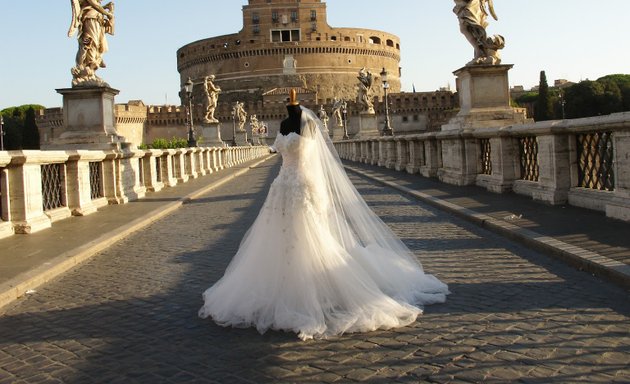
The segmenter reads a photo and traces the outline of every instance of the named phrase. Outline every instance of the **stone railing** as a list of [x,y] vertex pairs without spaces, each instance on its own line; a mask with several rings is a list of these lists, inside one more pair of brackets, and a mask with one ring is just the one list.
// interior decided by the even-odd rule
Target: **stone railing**
[[498,193],[513,191],[551,204],[568,204],[605,212],[607,216],[630,222],[630,111],[601,117],[535,123],[494,128],[444,131],[424,134],[339,141],[335,145],[342,159],[372,164],[427,177],[435,177],[444,182],[456,185],[478,185]]
[[206,147],[158,150],[110,151],[0,151],[0,238],[15,234],[27,234],[48,228],[56,221],[73,216],[81,216],[96,212],[100,207],[110,204],[121,204],[143,198],[147,191],[158,191],[164,188],[172,187],[203,175],[213,173],[268,154],[270,148],[263,146],[247,147]]

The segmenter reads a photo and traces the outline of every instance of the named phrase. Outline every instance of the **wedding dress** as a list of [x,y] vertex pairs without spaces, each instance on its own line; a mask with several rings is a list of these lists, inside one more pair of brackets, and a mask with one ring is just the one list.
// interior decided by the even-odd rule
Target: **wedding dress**
[[243,238],[238,251],[220,280],[203,293],[204,304],[198,314],[203,318],[210,317],[220,326],[255,327],[261,334],[270,329],[296,332],[301,339],[322,338],[347,333],[406,326],[414,322],[425,304],[444,302],[448,287],[432,275],[426,274],[413,254],[371,210],[350,182],[327,135],[322,133],[322,123],[311,110],[302,108],[301,133],[278,134],[274,147],[282,156],[282,168],[272,184],[265,202],[255,222]]

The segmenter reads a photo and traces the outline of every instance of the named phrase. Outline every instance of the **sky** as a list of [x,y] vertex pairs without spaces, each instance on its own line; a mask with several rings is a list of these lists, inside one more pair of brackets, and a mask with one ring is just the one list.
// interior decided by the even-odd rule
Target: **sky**
[[[627,41],[630,36],[630,2],[626,0],[524,0],[494,0],[498,21],[491,20],[487,33],[504,35],[506,46],[502,51],[503,64],[515,65],[509,74],[510,86],[521,85],[528,89],[539,84],[540,70],[544,71],[551,86],[556,78],[577,82],[616,73],[630,74],[630,52],[627,48]],[[247,4],[247,0],[152,0],[116,0],[116,36],[107,36],[110,50],[103,56],[108,67],[96,73],[121,93],[116,98],[117,104],[139,99],[150,105],[177,104],[180,85],[175,52],[182,46],[201,39],[238,32],[242,27],[242,6]],[[459,30],[457,18],[452,12],[454,3],[450,0],[327,0],[328,22],[332,27],[346,27],[374,29],[396,34],[401,40],[402,91],[430,91],[449,86],[455,88],[454,71],[472,59],[472,48]],[[49,107],[60,107],[63,99],[54,89],[71,87],[71,71],[77,49],[76,37],[66,37],[71,15],[70,0],[0,0],[0,109],[25,104],[39,104]]]

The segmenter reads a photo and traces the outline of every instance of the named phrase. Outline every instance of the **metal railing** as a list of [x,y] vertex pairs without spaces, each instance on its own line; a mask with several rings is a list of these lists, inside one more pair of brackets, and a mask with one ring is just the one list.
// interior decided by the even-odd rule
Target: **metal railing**
[[65,182],[64,171],[64,164],[45,164],[41,166],[41,174],[42,196],[43,210],[48,211],[65,206],[65,200],[63,195]]
[[520,160],[521,180],[532,181],[536,182],[539,178],[538,151],[538,143],[535,136],[528,136],[526,137],[519,138],[519,148]]
[[91,200],[95,200],[104,197],[103,191],[102,162],[90,162],[89,165],[90,192]]
[[590,189],[612,191],[615,189],[614,159],[614,151],[613,136],[612,132],[589,132],[577,135],[577,144],[578,182],[578,186]]

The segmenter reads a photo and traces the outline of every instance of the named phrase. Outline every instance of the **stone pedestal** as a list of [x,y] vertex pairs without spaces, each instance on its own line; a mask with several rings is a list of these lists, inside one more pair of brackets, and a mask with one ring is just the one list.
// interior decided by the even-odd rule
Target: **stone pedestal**
[[344,133],[344,129],[343,126],[339,126],[335,125],[331,127],[332,131],[332,140],[335,141],[339,141],[343,140]]
[[[458,114],[441,127],[441,150],[443,163],[438,173],[440,180],[447,183],[462,186],[476,183],[479,172],[478,166],[479,150],[478,140],[470,135],[472,131],[494,129],[528,122],[524,108],[514,108],[510,106],[510,101],[508,72],[514,65],[471,65],[458,69],[454,73],[457,77],[457,90],[459,98],[460,110]],[[484,180],[480,183],[489,183],[495,180]]]
[[72,149],[107,150],[113,150],[128,146],[123,137],[118,135],[115,127],[114,98],[120,91],[107,87],[78,87],[76,88],[56,89],[63,97],[64,132],[56,139],[41,149],[53,150]]
[[367,138],[380,137],[380,132],[378,129],[378,119],[376,115],[372,113],[365,112],[361,112],[359,116],[359,130],[355,138],[362,139]]
[[203,139],[203,145],[212,147],[213,146],[223,146],[224,144],[221,138],[221,124],[217,122],[218,123],[203,123],[201,126],[201,135]]
[[251,144],[248,141],[248,136],[246,131],[237,131],[235,137],[237,146],[247,146]]
[[457,77],[457,91],[459,96],[460,112],[446,124],[442,126],[442,130],[495,128],[527,122],[525,108],[514,108],[510,106],[510,101],[508,72],[514,65],[471,65],[458,69],[454,73]]

